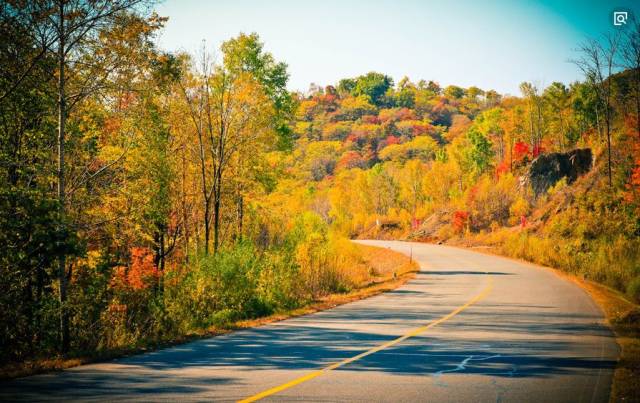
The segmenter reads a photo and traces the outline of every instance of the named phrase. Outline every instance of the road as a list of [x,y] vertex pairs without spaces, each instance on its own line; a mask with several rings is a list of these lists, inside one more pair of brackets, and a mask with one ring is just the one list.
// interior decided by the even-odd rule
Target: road
[[270,401],[457,402],[607,402],[618,349],[610,330],[602,324],[602,313],[586,293],[574,284],[561,279],[551,271],[515,261],[446,246],[390,241],[362,241],[368,244],[390,248],[413,256],[422,267],[416,278],[394,291],[318,313],[198,341],[163,350],[104,363],[82,366],[61,372],[30,377],[0,384],[0,401],[22,400],[27,401],[56,400],[233,401],[245,399]]

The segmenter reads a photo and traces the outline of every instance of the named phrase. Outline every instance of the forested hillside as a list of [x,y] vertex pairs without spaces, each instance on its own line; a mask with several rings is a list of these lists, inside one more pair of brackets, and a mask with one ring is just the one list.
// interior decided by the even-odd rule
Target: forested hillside
[[[519,96],[504,96],[488,88],[444,86],[434,81],[403,79],[396,83],[384,73],[371,72],[324,87],[314,86],[305,94],[287,91],[287,64],[267,51],[257,34],[239,34],[215,50],[206,43],[198,54],[167,53],[155,46],[155,37],[167,21],[134,0],[19,4],[7,1],[0,9],[0,246],[0,355],[2,364],[57,354],[76,354],[152,344],[203,329],[298,307],[329,293],[342,292],[370,283],[378,275],[350,239],[378,237],[491,244],[505,253],[576,272],[640,299],[640,29],[612,39],[616,43],[587,42],[575,59],[585,72],[584,82],[543,86],[524,82]],[[564,178],[540,192],[532,191],[530,167],[537,157],[577,148],[591,149],[594,165],[572,183]]]
[[[282,163],[289,176],[271,196],[290,195],[307,210],[315,212],[336,231],[347,237],[407,238],[435,242],[447,241],[496,246],[504,253],[571,271],[626,292],[633,298],[640,299],[638,187],[638,144],[640,137],[637,120],[638,68],[611,76],[597,70],[587,51],[594,49],[598,58],[608,57],[609,50],[593,42],[578,63],[597,78],[565,85],[556,81],[543,89],[526,82],[521,84],[521,97],[505,96],[478,88],[440,87],[434,81],[413,83],[406,77],[395,86],[390,78],[376,72],[341,81],[335,86],[313,89],[310,95],[300,97],[295,126],[296,146],[292,155],[283,156]],[[554,180],[544,179],[556,169],[558,154],[578,148],[593,155],[575,178],[562,171]],[[531,164],[540,156],[549,156],[551,162]],[[542,176],[544,187],[531,185]],[[568,153],[569,164],[579,164]]]

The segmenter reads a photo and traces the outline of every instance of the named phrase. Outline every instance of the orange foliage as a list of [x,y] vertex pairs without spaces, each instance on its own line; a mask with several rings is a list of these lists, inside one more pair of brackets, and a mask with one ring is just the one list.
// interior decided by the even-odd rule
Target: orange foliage
[[153,254],[149,248],[143,247],[134,247],[130,248],[131,258],[130,266],[120,266],[116,267],[112,280],[112,286],[117,287],[121,287],[132,288],[136,290],[146,289],[156,283],[159,276],[158,270],[154,262]]
[[122,123],[121,120],[115,117],[109,117],[107,118],[106,118],[103,124],[103,129],[106,134],[111,135],[118,132],[120,129]]
[[524,142],[516,142],[514,146],[513,153],[514,153],[513,157],[514,161],[521,161],[527,156],[530,154],[530,149],[529,144],[528,144]]
[[378,124],[380,123],[380,119],[377,116],[373,115],[366,115],[361,118],[361,119],[363,123],[370,124]]
[[496,178],[500,178],[501,175],[505,173],[509,172],[510,166],[509,168],[509,163],[506,161],[504,161],[498,165],[495,170],[495,172]]
[[532,152],[534,159],[545,151],[543,146],[541,145],[537,145],[533,147],[533,152]]
[[386,145],[398,144],[400,143],[400,139],[398,137],[390,135],[385,139]]
[[453,218],[452,223],[454,228],[456,232],[461,233],[466,228],[467,228],[469,221],[470,213],[465,211],[455,211],[453,215]]
[[416,120],[416,115],[415,111],[407,108],[400,108],[398,109],[381,109],[379,113],[378,117],[381,122],[394,122],[406,120]]
[[341,157],[337,163],[337,169],[349,169],[357,167],[361,167],[362,168],[366,166],[366,163],[359,152],[355,151],[346,151]]
[[635,160],[634,167],[631,172],[629,180],[625,186],[626,190],[624,196],[626,202],[632,204],[636,204],[636,208],[640,213],[640,145],[636,145],[635,150]]

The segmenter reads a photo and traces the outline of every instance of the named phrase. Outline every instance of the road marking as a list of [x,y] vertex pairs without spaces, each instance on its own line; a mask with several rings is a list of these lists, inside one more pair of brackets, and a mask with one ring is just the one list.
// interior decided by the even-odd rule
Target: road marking
[[358,360],[372,354],[395,345],[409,338],[417,335],[448,320],[474,304],[485,298],[490,292],[493,286],[492,276],[488,276],[487,285],[480,293],[463,305],[457,308],[448,314],[424,326],[414,329],[403,335],[397,338],[379,345],[357,355],[329,365],[319,370],[312,372],[288,382],[239,401],[237,403],[248,403],[256,401],[288,389],[297,385],[315,378],[328,372]]

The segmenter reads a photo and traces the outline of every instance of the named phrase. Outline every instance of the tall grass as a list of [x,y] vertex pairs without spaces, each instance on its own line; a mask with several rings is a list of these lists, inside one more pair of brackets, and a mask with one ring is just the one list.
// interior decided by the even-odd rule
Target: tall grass
[[488,240],[492,244],[497,245],[501,252],[506,255],[527,260],[535,263],[560,269],[593,281],[601,283],[627,294],[630,299],[640,302],[640,240],[627,237],[620,235],[612,239],[598,238],[590,240],[543,236],[525,231],[521,232],[515,232],[511,230],[502,230],[492,234]]

